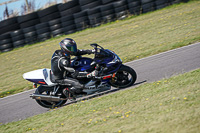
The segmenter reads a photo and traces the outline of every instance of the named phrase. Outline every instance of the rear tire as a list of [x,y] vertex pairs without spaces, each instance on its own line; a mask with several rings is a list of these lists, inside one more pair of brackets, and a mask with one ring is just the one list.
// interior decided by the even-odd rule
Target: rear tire
[[117,71],[114,79],[110,81],[110,85],[117,88],[124,88],[132,86],[135,82],[137,78],[137,74],[136,73],[132,68],[128,66],[122,65],[118,71]]
[[[52,108],[59,107],[66,103],[67,100],[62,100],[58,102],[53,102],[42,100],[36,100],[37,103],[43,107],[48,108]],[[48,87],[40,86],[36,89],[35,94],[42,94],[49,95],[50,93],[51,91],[52,93],[53,89],[52,87]],[[60,92],[59,94],[61,94]]]

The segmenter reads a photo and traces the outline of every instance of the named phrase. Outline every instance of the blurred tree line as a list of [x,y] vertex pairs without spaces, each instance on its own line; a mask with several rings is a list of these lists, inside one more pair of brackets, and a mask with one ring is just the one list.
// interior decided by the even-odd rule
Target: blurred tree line
[[[17,16],[22,15],[23,15],[33,12],[37,10],[46,8],[50,6],[58,3],[57,0],[52,0],[54,1],[48,0],[47,3],[40,8],[38,7],[36,7],[36,3],[35,0],[24,0],[24,2],[21,6],[21,10],[20,11],[17,9],[9,9],[7,5],[11,3],[21,1],[19,0],[11,0],[1,3],[0,4],[1,5],[5,5],[5,8],[3,14],[3,18],[0,19],[0,20],[4,19],[2,20]],[[67,2],[71,0],[62,0],[62,3],[66,3]]]

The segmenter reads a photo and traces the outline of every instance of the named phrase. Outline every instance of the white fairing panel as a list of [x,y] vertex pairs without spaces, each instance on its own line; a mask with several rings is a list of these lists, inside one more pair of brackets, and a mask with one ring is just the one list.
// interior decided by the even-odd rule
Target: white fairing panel
[[31,71],[23,74],[23,78],[27,80],[28,79],[44,79],[43,70],[44,69],[39,69],[37,70]]
[[23,74],[23,78],[29,81],[36,83],[38,82],[40,85],[41,81],[43,85],[54,86],[57,84],[51,82],[50,79],[50,69],[46,69],[46,68],[44,69],[40,69],[29,72]]

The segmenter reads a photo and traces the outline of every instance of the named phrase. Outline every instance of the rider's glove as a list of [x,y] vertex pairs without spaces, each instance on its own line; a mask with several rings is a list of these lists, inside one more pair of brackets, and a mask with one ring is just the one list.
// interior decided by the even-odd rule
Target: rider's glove
[[87,73],[87,78],[97,77],[98,76],[98,72],[99,71],[95,70],[94,71],[88,74]]
[[87,77],[88,72],[80,72],[76,70],[75,71],[74,73],[71,73],[72,78],[83,78]]
[[92,53],[95,53],[97,51],[94,49],[93,48]]

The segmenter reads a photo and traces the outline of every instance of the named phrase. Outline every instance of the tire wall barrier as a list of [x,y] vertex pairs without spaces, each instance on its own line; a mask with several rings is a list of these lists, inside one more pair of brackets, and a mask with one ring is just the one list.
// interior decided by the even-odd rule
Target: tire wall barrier
[[65,34],[65,35],[73,33],[77,31],[80,31],[89,27],[95,27],[108,22],[114,21],[118,19],[122,19],[126,18],[129,14],[136,15],[163,8],[170,5],[182,2],[186,2],[189,0],[73,0],[66,3],[53,5],[45,9],[41,10],[25,15],[11,18],[4,20],[0,22],[0,52],[6,52],[12,50],[13,48],[17,48],[28,44],[32,44],[37,42],[44,41],[49,38],[54,37]]

